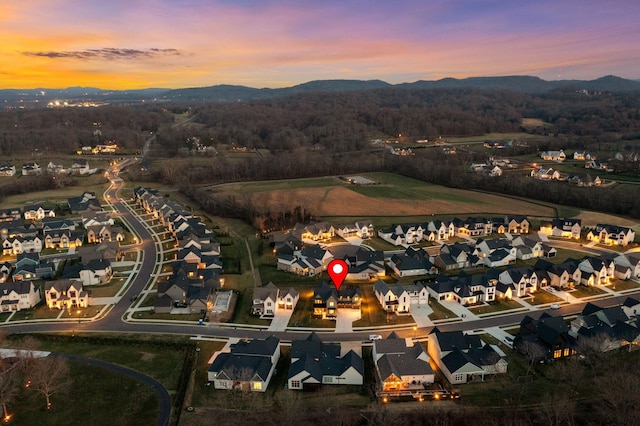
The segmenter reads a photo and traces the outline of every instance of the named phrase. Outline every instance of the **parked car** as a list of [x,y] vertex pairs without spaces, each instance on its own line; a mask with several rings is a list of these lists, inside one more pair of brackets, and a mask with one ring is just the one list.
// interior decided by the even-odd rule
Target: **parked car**
[[555,310],[560,309],[560,305],[556,304],[551,304],[550,307],[550,309]]
[[382,338],[382,336],[381,335],[377,335],[371,334],[373,335],[369,335],[369,340],[381,340]]

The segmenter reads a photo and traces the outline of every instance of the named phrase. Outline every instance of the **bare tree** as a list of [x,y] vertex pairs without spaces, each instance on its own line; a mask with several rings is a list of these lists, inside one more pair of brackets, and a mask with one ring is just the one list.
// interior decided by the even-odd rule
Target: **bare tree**
[[546,353],[545,348],[536,342],[530,341],[521,341],[518,345],[517,350],[521,353],[527,358],[528,362],[526,376],[530,376],[529,375],[534,364],[544,357]]
[[20,364],[16,358],[2,358],[0,361],[0,403],[2,407],[2,415],[3,419],[8,420],[11,416],[8,411],[7,405],[12,402],[18,391],[19,387],[19,382]]
[[67,360],[61,357],[55,357],[51,357],[33,358],[29,365],[27,375],[30,381],[30,387],[40,393],[45,397],[47,410],[51,408],[51,397],[56,393],[63,391],[71,385],[71,378],[69,374],[70,369]]

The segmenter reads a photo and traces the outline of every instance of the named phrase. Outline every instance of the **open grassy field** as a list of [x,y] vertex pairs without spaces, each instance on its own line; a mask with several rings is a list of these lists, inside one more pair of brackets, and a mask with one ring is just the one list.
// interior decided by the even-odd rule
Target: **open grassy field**
[[262,203],[275,205],[283,200],[292,199],[305,206],[310,211],[322,216],[411,216],[449,214],[526,214],[534,216],[555,217],[555,211],[552,207],[517,199],[490,194],[454,189],[432,184],[390,173],[366,173],[366,177],[375,180],[378,184],[370,186],[357,186],[347,184],[333,177],[323,178],[233,184],[213,186],[208,189],[217,193],[248,194],[258,197],[256,200]]

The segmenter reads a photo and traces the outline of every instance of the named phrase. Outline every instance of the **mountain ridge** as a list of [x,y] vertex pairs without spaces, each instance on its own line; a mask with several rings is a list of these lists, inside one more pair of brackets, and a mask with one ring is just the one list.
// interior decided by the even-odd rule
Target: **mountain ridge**
[[391,84],[378,79],[370,80],[357,80],[339,79],[315,80],[284,88],[255,88],[239,85],[222,84],[218,85],[177,89],[155,88],[124,90],[105,90],[100,88],[75,86],[64,89],[0,89],[0,101],[7,103],[29,101],[45,102],[56,99],[72,100],[77,102],[88,100],[110,102],[132,102],[146,100],[206,102],[232,102],[261,100],[315,92],[341,92],[396,88],[408,90],[419,89],[462,89],[466,88],[496,90],[510,90],[519,92],[539,94],[562,88],[568,88],[593,92],[617,92],[640,91],[640,80],[631,80],[612,75],[608,75],[592,80],[544,80],[535,76],[513,75],[506,76],[472,77],[462,79],[448,78],[437,80],[420,80],[410,83]]

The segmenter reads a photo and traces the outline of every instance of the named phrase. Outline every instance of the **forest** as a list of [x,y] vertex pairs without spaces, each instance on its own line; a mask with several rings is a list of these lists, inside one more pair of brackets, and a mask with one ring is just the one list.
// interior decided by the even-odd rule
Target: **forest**
[[[388,87],[377,89],[332,93],[314,92],[259,101],[203,104],[164,103],[147,105],[13,111],[0,112],[0,151],[5,158],[39,150],[71,153],[82,146],[111,141],[136,153],[152,132],[158,136],[151,154],[159,167],[147,168],[144,178],[178,186],[186,194],[199,200],[211,213],[236,215],[253,222],[251,201],[203,192],[199,185],[238,181],[298,178],[375,171],[388,171],[447,186],[503,193],[640,218],[638,190],[628,185],[604,188],[584,188],[558,183],[538,182],[524,176],[510,175],[509,179],[494,179],[466,172],[470,162],[486,160],[487,152],[464,152],[451,157],[436,149],[415,149],[412,157],[391,156],[384,147],[371,145],[373,139],[399,139],[408,144],[421,140],[459,136],[482,136],[488,133],[508,133],[526,132],[537,136],[532,142],[503,150],[500,155],[532,155],[541,150],[558,149],[621,149],[623,154],[640,154],[640,94],[636,92],[591,92],[566,88],[555,89],[541,94],[531,94],[506,90],[464,89],[431,89]],[[252,154],[241,158],[217,153],[187,157],[181,163],[161,161],[183,155],[195,137],[204,147],[240,147]],[[637,174],[640,170],[640,161],[618,161],[615,168]],[[173,126],[176,115],[186,113],[193,119],[188,126]],[[537,120],[542,125],[531,127],[523,126],[523,118]],[[290,206],[292,219],[296,208],[306,206]]]

